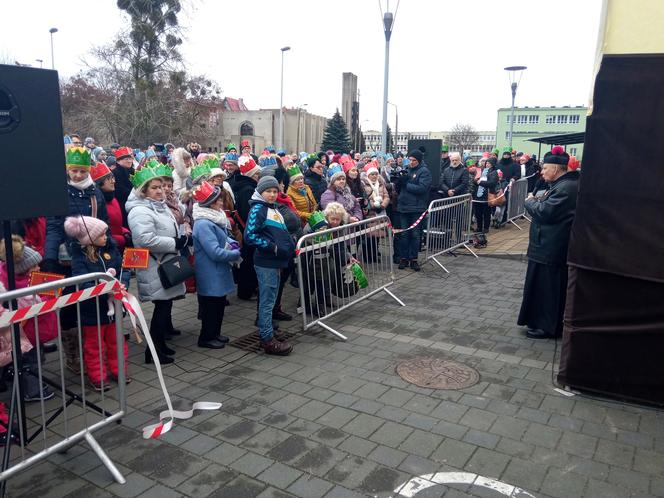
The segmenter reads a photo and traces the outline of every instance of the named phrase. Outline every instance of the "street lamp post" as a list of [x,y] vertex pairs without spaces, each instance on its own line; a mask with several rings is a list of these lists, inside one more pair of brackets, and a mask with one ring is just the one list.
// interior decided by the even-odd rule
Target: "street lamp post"
[[40,68],[43,68],[43,60],[41,59],[35,59],[35,61],[40,63]]
[[280,103],[279,126],[279,148],[284,148],[283,144],[284,142],[284,134],[283,130],[284,126],[283,117],[283,94],[284,70],[283,72],[284,64],[284,53],[291,48],[287,46],[281,48],[281,82]]
[[52,67],[53,71],[55,69],[54,60],[54,53],[53,34],[57,32],[58,32],[58,28],[53,27],[49,29],[50,37],[51,51]]
[[393,152],[396,156],[396,152],[398,152],[398,109],[397,105],[389,101],[387,102],[395,108],[395,139],[393,145]]
[[522,73],[528,67],[524,66],[511,66],[503,68],[508,72],[510,81],[512,99],[511,104],[510,126],[509,131],[509,146],[512,150],[513,136],[514,117],[515,105],[515,98],[517,89],[521,79]]
[[388,93],[389,67],[389,47],[394,21],[394,14],[390,12],[385,12],[383,16],[383,23],[385,38],[385,51],[384,74],[384,86],[383,109],[382,132],[382,140],[381,149],[384,154],[387,150],[387,115]]

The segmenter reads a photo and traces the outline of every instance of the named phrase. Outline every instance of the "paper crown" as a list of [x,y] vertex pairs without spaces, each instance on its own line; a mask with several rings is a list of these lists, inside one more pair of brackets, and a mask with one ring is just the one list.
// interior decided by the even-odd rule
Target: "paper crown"
[[254,160],[249,156],[242,156],[239,160],[238,165],[239,163],[241,174],[245,175],[257,166]]
[[502,153],[504,154],[508,153],[511,154],[512,152],[512,148],[508,146],[507,146],[503,148]]
[[95,182],[111,174],[111,171],[106,164],[102,163],[98,163],[90,168],[90,175],[93,181]]
[[228,151],[234,150],[237,151],[237,146],[233,143],[229,143],[226,148],[227,152]]
[[209,176],[211,172],[210,166],[205,161],[197,166],[192,167],[190,174],[193,182],[200,178],[205,176]]
[[449,146],[447,145],[443,145],[441,149],[441,152],[449,152]]
[[269,145],[266,149],[267,149],[269,153],[276,153],[276,150],[274,146],[273,145]]
[[295,165],[291,166],[287,171],[290,178],[293,179],[294,177],[303,175],[301,170],[300,170],[299,166]]
[[155,169],[148,166],[144,166],[134,174],[130,176],[130,180],[136,190],[139,190],[152,179],[160,178]]
[[233,162],[237,163],[238,159],[238,154],[229,152],[225,155],[224,162]]
[[241,143],[241,147],[243,148],[247,147],[251,147],[250,142],[249,140],[242,140]]
[[193,196],[195,201],[202,205],[210,204],[219,196],[221,192],[220,188],[212,185],[208,181],[203,181],[199,187],[194,190]]
[[116,150],[114,154],[116,158],[117,159],[121,159],[120,158],[133,155],[133,150],[128,147],[124,146],[126,147],[121,147]]
[[316,231],[327,226],[327,221],[323,212],[319,211],[315,211],[310,215],[308,222],[312,230]]
[[158,176],[173,179],[173,172],[174,168],[172,166],[163,164],[151,159],[149,162],[150,163],[156,162],[158,164],[156,166],[152,166]]
[[68,149],[66,153],[66,167],[82,167],[91,168],[91,158],[89,150],[83,147],[73,147]]
[[220,162],[218,158],[214,155],[210,153],[201,163],[201,165],[207,165],[210,169],[219,168],[220,166]]
[[277,164],[275,157],[270,155],[261,155],[259,158],[259,165],[264,168],[267,167],[273,166]]

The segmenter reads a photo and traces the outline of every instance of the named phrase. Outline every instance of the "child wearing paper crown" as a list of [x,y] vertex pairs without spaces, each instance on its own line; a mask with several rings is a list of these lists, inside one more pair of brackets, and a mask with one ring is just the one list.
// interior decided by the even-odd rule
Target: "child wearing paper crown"
[[[109,299],[90,299],[80,303],[80,314],[83,333],[83,358],[89,380],[94,389],[98,391],[109,389],[108,380],[108,371],[115,381],[118,377],[118,353],[113,302]],[[76,239],[78,244],[72,244],[72,275],[77,276],[92,273],[105,273],[112,269],[118,274],[121,268],[121,258],[116,245],[111,242],[107,235],[108,225],[104,222],[95,218],[84,216],[66,218],[64,225],[65,231],[69,237]],[[123,352],[125,359],[125,374],[127,369],[128,348],[123,336]],[[94,286],[94,282],[83,284],[82,288]]]

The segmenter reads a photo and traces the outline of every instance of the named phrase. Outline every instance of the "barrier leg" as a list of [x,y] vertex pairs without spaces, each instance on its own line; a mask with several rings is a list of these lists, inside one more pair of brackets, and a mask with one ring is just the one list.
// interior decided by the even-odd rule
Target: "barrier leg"
[[395,295],[387,288],[382,289],[390,296],[395,300],[402,306],[405,307],[406,305]]
[[517,229],[522,230],[522,229],[518,224],[517,225],[513,219],[510,219],[509,222],[513,224]]
[[108,456],[94,438],[90,432],[85,433],[85,438],[89,445],[112,475],[116,481],[120,484],[125,484],[126,480]]
[[449,274],[450,272],[446,269],[444,265],[441,264],[435,256],[430,259],[435,262],[441,268],[447,273]]
[[464,243],[463,245],[475,258],[479,259],[478,255],[473,251],[467,243]]
[[340,339],[344,341],[347,341],[347,337],[345,336],[339,332],[320,321],[318,321],[317,324],[331,333]]

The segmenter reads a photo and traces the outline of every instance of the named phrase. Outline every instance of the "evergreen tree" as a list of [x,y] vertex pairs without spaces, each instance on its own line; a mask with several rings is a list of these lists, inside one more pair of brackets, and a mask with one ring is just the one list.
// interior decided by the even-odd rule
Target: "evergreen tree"
[[324,133],[322,145],[322,150],[332,150],[336,153],[348,153],[351,148],[348,131],[342,117],[337,109],[332,119],[329,119]]

